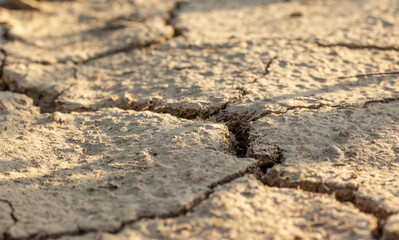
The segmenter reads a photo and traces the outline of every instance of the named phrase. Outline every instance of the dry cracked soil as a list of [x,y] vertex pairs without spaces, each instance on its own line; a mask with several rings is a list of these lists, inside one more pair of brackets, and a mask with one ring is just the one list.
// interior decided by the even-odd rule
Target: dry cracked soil
[[399,239],[399,1],[395,0],[117,0],[0,0],[0,238],[5,240],[164,239]]

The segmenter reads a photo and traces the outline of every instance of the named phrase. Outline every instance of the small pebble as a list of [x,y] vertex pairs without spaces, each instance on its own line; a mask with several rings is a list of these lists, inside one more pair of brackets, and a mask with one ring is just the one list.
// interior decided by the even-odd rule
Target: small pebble
[[133,101],[134,100],[132,95],[127,93],[125,93],[123,97],[123,102],[126,104],[131,104]]
[[116,95],[111,95],[110,98],[110,100],[115,102],[116,101],[118,100],[118,96]]
[[333,145],[329,147],[328,151],[331,156],[336,157],[341,157],[343,154],[342,150],[335,145]]
[[65,120],[63,114],[57,111],[53,113],[52,116],[53,120],[56,122],[65,122]]

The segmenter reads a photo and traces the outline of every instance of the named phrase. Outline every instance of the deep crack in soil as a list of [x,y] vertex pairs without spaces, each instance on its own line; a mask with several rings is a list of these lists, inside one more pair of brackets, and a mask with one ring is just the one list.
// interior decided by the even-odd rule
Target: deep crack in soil
[[0,63],[0,91],[4,91],[8,90],[8,86],[4,83],[3,78],[3,73],[6,62],[7,54],[5,50],[1,49],[0,48],[0,52],[4,55],[4,57]]

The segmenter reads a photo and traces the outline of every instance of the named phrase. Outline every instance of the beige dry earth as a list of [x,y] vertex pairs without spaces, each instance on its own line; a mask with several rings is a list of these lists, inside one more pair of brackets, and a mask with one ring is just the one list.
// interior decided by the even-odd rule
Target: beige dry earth
[[399,4],[397,0],[189,0],[182,2],[175,0],[0,0],[0,239],[278,239],[399,239]]

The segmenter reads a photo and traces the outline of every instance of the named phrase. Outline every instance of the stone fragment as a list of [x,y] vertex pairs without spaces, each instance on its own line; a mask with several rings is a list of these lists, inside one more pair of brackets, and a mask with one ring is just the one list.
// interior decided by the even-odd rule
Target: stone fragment
[[241,175],[256,164],[254,159],[238,158],[233,155],[232,140],[226,127],[221,124],[178,119],[167,114],[106,109],[97,112],[85,113],[62,114],[62,121],[54,121],[54,115],[46,114],[37,114],[37,108],[32,106],[32,100],[28,101],[26,96],[2,91],[0,101],[7,110],[0,110],[0,198],[12,203],[17,222],[0,234],[4,234],[13,239],[35,237],[58,236],[64,233],[77,233],[81,230],[115,231],[125,223],[134,221],[143,217],[163,216],[177,213],[189,207],[210,191],[210,187],[220,181]]
[[52,119],[57,122],[65,122],[65,118],[64,118],[63,114],[57,111],[52,114]]
[[[355,205],[363,211],[372,213],[381,219],[385,219],[390,215],[399,211],[399,181],[399,135],[399,100],[389,103],[380,103],[370,104],[363,108],[351,108],[337,109],[329,107],[324,107],[315,110],[309,109],[296,109],[283,114],[270,114],[258,120],[252,124],[250,134],[251,144],[248,155],[257,157],[262,154],[265,148],[275,146],[281,149],[282,164],[277,165],[263,173],[262,180],[269,185],[283,187],[301,188],[308,191],[334,193],[341,200],[353,201]],[[331,157],[330,150],[332,144],[342,151],[340,158]]]
[[10,57],[9,61],[19,62],[24,61],[30,61],[43,63],[70,62],[82,62],[115,52],[144,47],[161,42],[172,36],[174,31],[171,26],[167,26],[165,20],[169,11],[174,7],[174,0],[160,1],[156,0],[148,1],[114,1],[110,2],[105,0],[99,1],[91,0],[89,1],[46,1],[34,2],[41,11],[25,11],[4,8],[0,10],[0,21],[7,23],[9,27],[7,34],[9,40],[3,47],[8,53]]
[[143,220],[137,223],[127,226],[118,234],[106,234],[102,236],[104,240],[123,239],[373,239],[371,233],[376,227],[376,219],[359,211],[351,206],[337,201],[328,196],[304,192],[300,190],[281,189],[264,186],[253,177],[243,177],[227,185],[217,187],[212,195],[189,213],[176,218],[166,219]]
[[192,1],[182,6],[177,14],[174,24],[189,41],[201,46],[212,45],[229,42],[239,39],[250,40],[262,38],[267,38],[302,39],[300,40],[319,42],[323,44],[332,45],[340,44],[352,47],[370,47],[399,49],[399,15],[398,11],[399,3],[395,0],[376,1],[372,0],[351,0],[347,1],[333,0],[320,1],[314,0],[301,0],[285,1],[263,0],[206,0],[202,1]]

